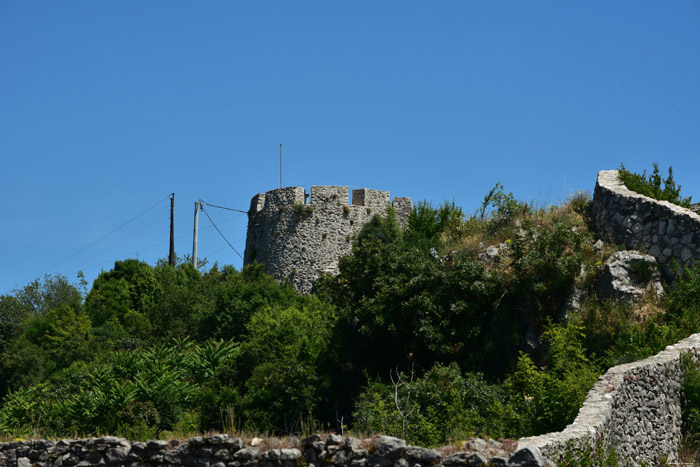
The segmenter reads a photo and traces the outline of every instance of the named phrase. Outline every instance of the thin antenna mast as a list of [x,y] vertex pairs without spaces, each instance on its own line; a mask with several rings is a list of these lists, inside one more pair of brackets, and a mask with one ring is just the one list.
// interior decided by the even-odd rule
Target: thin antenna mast
[[282,188],[282,144],[280,144],[280,188]]

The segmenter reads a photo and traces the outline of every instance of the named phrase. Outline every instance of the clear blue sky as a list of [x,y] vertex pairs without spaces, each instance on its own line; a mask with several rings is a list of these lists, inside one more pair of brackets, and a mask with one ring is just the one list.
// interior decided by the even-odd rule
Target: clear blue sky
[[[700,197],[700,1],[562,1],[347,1],[290,2],[178,1],[0,1],[0,153],[2,157],[0,244],[2,251],[0,294],[45,272],[63,274],[72,279],[82,269],[90,281],[120,258],[137,257],[151,263],[168,254],[168,194],[176,192],[176,251],[180,256],[191,252],[194,200],[247,209],[252,195],[279,186],[279,143],[284,145],[283,185],[339,184],[390,190],[391,194],[439,202],[452,199],[471,213],[489,188],[499,181],[519,199],[555,203],[576,189],[593,190],[597,171],[625,166],[640,171],[657,161],[664,170],[671,164],[685,194]],[[199,253],[212,261],[241,267],[241,262],[202,215]],[[244,250],[246,216],[209,208],[210,214],[239,251]],[[146,214],[69,260],[62,261],[155,204]]]

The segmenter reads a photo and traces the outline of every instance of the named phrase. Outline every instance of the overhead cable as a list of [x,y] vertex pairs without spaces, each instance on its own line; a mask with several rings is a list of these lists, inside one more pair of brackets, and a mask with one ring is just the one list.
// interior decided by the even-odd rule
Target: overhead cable
[[97,239],[57,262],[46,268],[37,274],[19,284],[22,285],[37,277],[39,277],[48,272],[51,271],[69,261],[82,253],[126,226],[144,214],[157,206],[164,201],[170,198],[171,195],[168,195],[151,206],[125,222],[106,234]]
[[[242,259],[243,259],[243,257],[233,246],[226,238],[208,214],[204,208],[201,204],[200,207],[212,224],[217,231],[236,254]],[[223,208],[226,209],[230,209],[228,208]]]
[[208,203],[200,199],[199,202],[202,204],[216,208],[228,210],[247,214],[249,212],[237,209],[226,207],[214,205]]

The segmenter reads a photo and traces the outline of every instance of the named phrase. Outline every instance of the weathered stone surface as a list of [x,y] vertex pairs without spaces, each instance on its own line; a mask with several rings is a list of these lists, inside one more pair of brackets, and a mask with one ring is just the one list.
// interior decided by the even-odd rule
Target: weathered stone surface
[[226,440],[225,445],[226,445],[228,449],[232,450],[234,452],[243,448],[245,446],[244,445],[243,441],[239,438],[234,438],[232,439],[230,438]]
[[301,457],[301,453],[298,449],[294,448],[285,448],[280,450],[280,460],[285,461],[295,460]]
[[438,464],[442,457],[440,453],[433,449],[429,449],[421,447],[414,446],[410,446],[406,448],[404,455],[408,458],[416,460],[422,463],[429,464]]
[[517,467],[544,467],[546,464],[539,448],[531,446],[526,446],[517,450],[510,458],[508,462],[508,466]]
[[111,447],[105,451],[105,460],[109,463],[120,463],[124,461],[127,457],[129,453],[129,449],[123,449]]
[[374,447],[373,454],[376,456],[392,459],[396,459],[402,456],[406,448],[406,442],[401,439],[389,436],[380,436],[374,439]]
[[374,456],[370,456],[366,459],[363,459],[367,467],[387,467],[393,464],[393,460],[382,457]]
[[314,446],[314,443],[322,442],[322,438],[319,434],[315,434],[311,436],[303,439],[302,438],[301,445],[303,449],[305,449]]
[[249,446],[251,447],[246,447],[238,451],[233,455],[234,459],[241,461],[249,461],[258,458],[260,451],[259,447]]
[[508,459],[504,457],[499,456],[495,456],[489,460],[491,466],[497,467],[502,466],[507,466],[508,464]]
[[147,449],[155,449],[160,450],[164,449],[168,446],[168,442],[167,441],[157,440],[148,440],[146,444]]
[[331,463],[337,466],[344,466],[348,465],[351,460],[351,452],[348,450],[340,450],[334,454],[331,458]]
[[374,215],[386,216],[386,207],[393,206],[399,224],[404,225],[413,205],[409,198],[395,197],[391,203],[389,193],[385,191],[362,189],[353,190],[351,205],[349,201],[349,188],[344,186],[312,186],[310,200],[302,187],[286,187],[258,194],[252,198],[249,215],[244,264],[249,264],[256,261],[265,265],[265,271],[280,280],[289,279],[296,289],[307,294],[312,291],[314,282],[322,272],[337,274],[339,257],[351,254],[352,239]]
[[596,287],[596,292],[599,299],[603,301],[613,299],[631,302],[641,299],[646,294],[650,293],[658,297],[663,294],[663,288],[656,260],[653,256],[633,250],[615,252],[606,262],[604,271],[599,275]]
[[329,446],[339,445],[343,443],[344,437],[340,435],[334,434],[330,434],[326,440],[326,444]]
[[228,435],[226,434],[216,434],[211,436],[207,437],[206,441],[210,444],[216,444],[214,445],[223,444],[228,440]]
[[663,274],[672,277],[671,265],[674,260],[684,267],[690,266],[692,262],[700,259],[700,216],[694,212],[668,202],[655,200],[627,189],[619,179],[617,170],[608,170],[599,172],[593,198],[592,215],[597,235],[604,239],[617,244],[624,244],[628,249],[639,250],[655,257]]
[[346,449],[350,449],[354,450],[360,447],[362,443],[360,439],[353,437],[345,437],[343,440],[343,444]]
[[467,464],[471,467],[478,467],[484,465],[484,466],[488,463],[488,459],[483,454],[476,452],[478,453],[473,453],[468,455],[466,461],[467,459]]
[[499,265],[503,262],[507,255],[508,249],[508,244],[504,242],[498,244],[489,246],[482,251],[478,254],[479,260],[484,266],[491,267],[495,267]]
[[443,464],[446,466],[465,466],[467,461],[467,452],[459,452],[450,455],[443,459]]

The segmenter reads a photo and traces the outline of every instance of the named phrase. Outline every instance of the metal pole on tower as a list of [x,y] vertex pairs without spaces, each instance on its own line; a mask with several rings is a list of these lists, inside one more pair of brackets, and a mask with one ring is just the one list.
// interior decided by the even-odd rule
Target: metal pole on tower
[[280,144],[280,188],[282,188],[282,144]]

